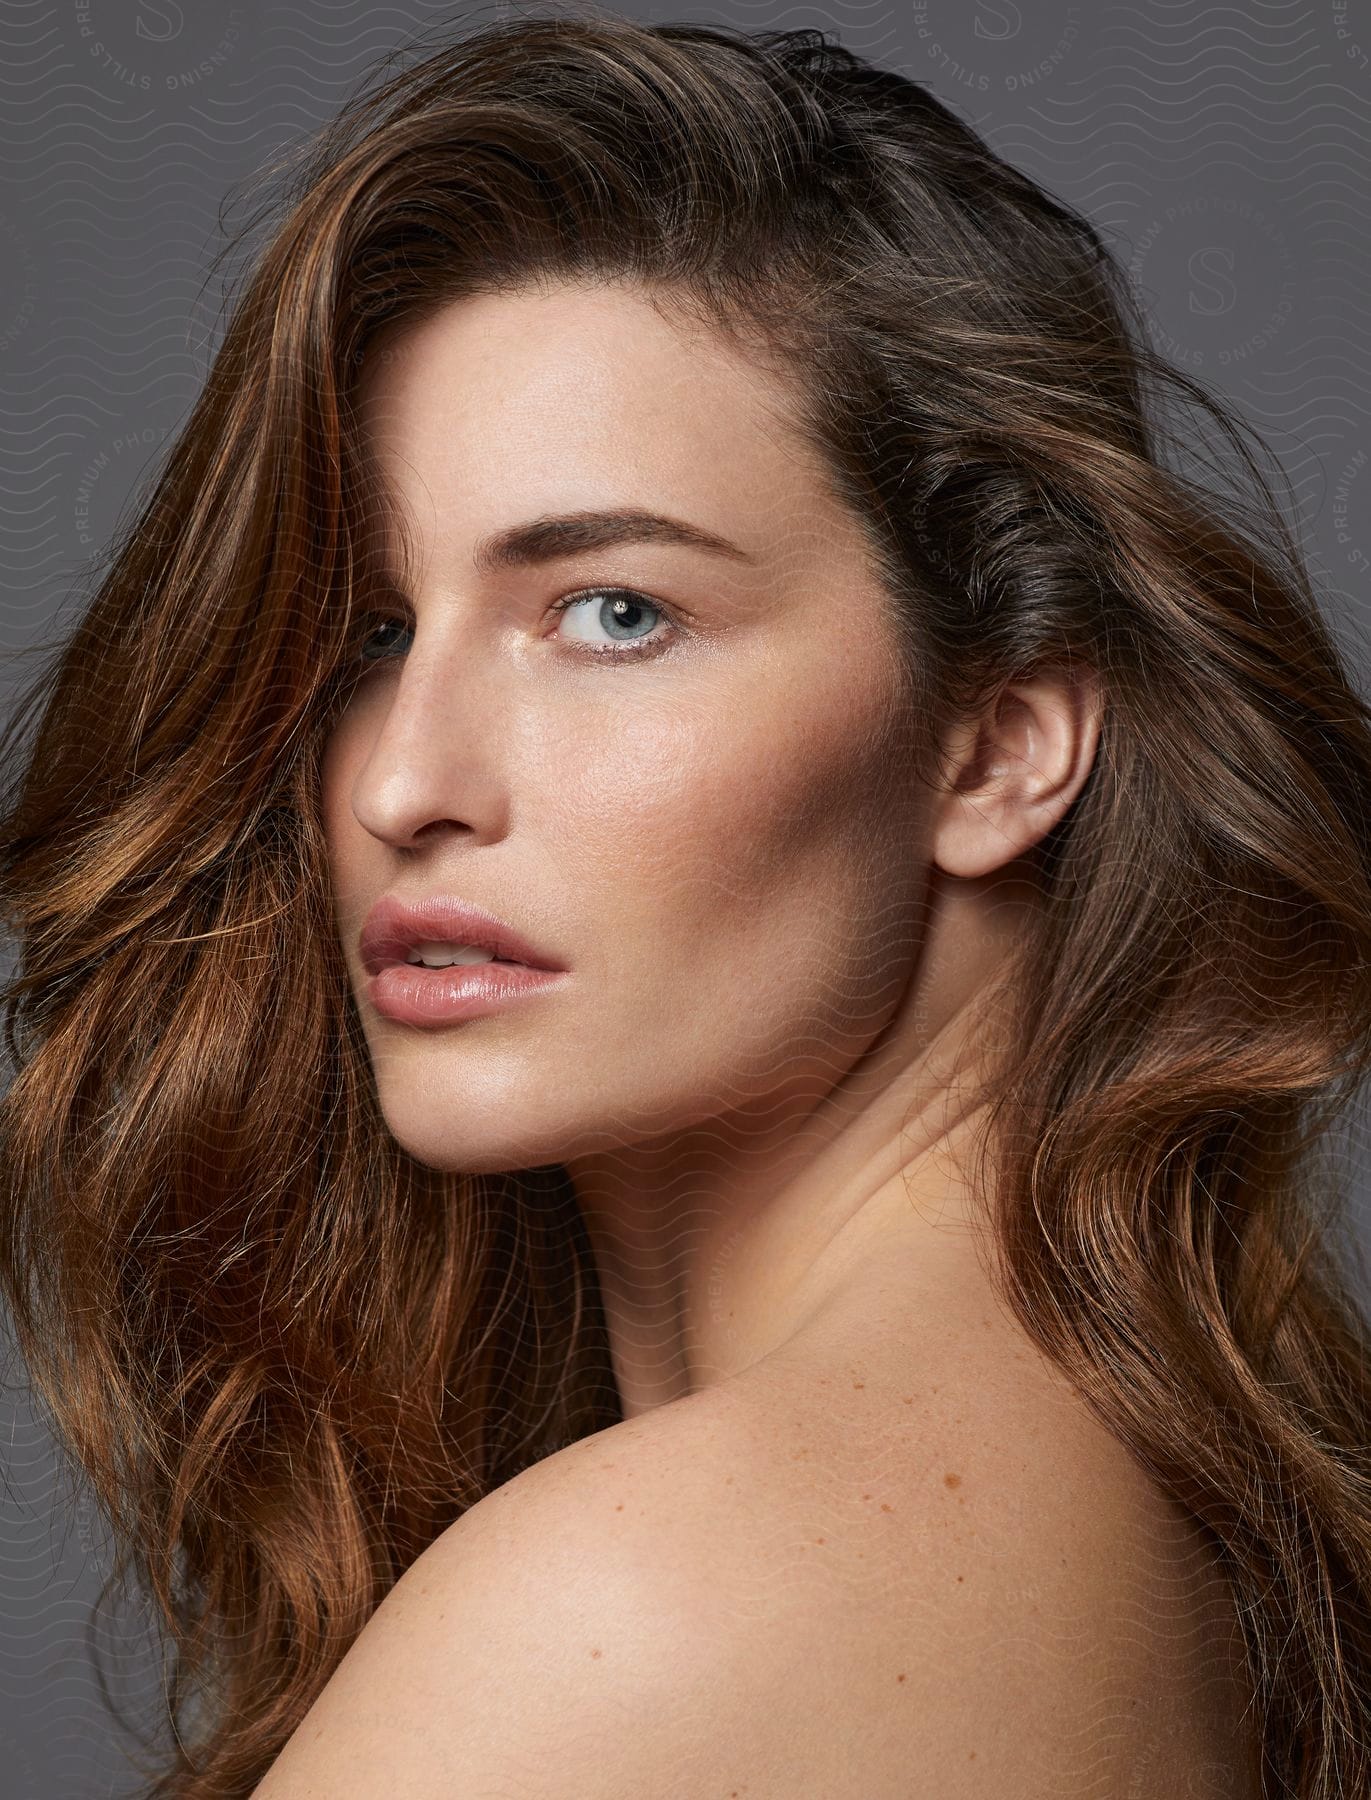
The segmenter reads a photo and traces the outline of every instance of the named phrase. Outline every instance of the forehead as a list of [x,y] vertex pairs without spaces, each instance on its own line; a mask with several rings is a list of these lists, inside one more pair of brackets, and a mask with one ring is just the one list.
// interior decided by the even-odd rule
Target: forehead
[[475,532],[509,516],[638,502],[707,517],[726,533],[775,535],[815,521],[816,507],[832,526],[842,524],[819,461],[789,423],[790,395],[783,381],[718,332],[659,310],[644,292],[625,285],[569,285],[463,297],[419,322],[400,322],[369,353],[357,395],[360,423],[383,485],[421,525],[436,526],[438,509],[458,503]]

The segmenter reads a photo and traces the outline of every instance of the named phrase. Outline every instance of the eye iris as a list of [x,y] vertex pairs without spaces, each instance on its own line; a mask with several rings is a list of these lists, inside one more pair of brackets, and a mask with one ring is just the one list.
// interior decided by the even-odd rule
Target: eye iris
[[367,634],[362,644],[361,653],[364,660],[375,660],[376,656],[383,655],[389,646],[382,644],[378,651],[375,647],[378,633],[388,631],[402,631],[406,629],[400,621],[386,620],[379,623]]
[[617,627],[625,625],[624,613],[641,615],[646,611],[651,611],[650,607],[645,608],[643,604],[631,595],[620,593],[610,597],[607,604],[614,616],[612,621],[606,621],[603,617],[604,607],[601,608],[601,620],[608,628],[611,623]]

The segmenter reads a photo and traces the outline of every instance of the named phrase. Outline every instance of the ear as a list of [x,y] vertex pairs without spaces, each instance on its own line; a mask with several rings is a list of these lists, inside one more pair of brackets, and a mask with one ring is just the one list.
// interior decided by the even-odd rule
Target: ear
[[948,874],[961,877],[983,876],[1020,856],[1047,835],[1071,806],[1094,764],[1100,726],[1100,688],[1095,672],[1078,665],[1069,670],[1054,666],[1006,684],[980,715],[955,727],[944,741],[947,787],[936,816],[932,845],[932,860]]

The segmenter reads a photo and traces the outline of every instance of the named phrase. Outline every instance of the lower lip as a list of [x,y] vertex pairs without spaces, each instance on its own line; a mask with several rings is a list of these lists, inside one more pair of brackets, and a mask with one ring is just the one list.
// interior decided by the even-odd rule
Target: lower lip
[[547,991],[565,978],[567,971],[538,969],[518,963],[491,962],[429,969],[413,964],[389,965],[370,978],[368,996],[376,1010],[389,1018],[415,1025],[440,1025],[489,1014],[531,995]]

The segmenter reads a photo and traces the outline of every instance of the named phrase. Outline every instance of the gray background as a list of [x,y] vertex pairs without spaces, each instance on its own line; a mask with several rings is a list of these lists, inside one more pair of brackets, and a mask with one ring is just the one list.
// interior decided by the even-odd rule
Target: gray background
[[[1371,80],[1371,4],[1366,0],[1246,0],[1242,6],[1165,0],[1064,4],[1039,0],[828,0],[818,7],[739,3],[717,9],[625,3],[618,10],[647,21],[710,20],[752,28],[823,26],[856,51],[932,85],[1005,155],[1103,226],[1149,307],[1156,341],[1178,364],[1221,391],[1262,434],[1289,478],[1296,517],[1327,613],[1364,681],[1371,526],[1367,525],[1371,258],[1365,236]],[[198,0],[10,0],[0,16],[0,483],[2,705],[25,668],[17,653],[73,619],[101,566],[110,535],[193,401],[218,340],[221,283],[209,264],[251,198],[243,182],[333,112],[380,58],[412,37],[529,10],[492,0],[479,7],[299,0],[217,6]],[[105,1570],[106,1540],[90,1505],[65,1499],[54,1445],[14,1385],[0,1397],[0,1798],[71,1800],[129,1794],[136,1786],[101,1696],[94,1649],[116,1696],[150,1721],[156,1715],[156,1646],[137,1598],[92,1630],[90,1607]],[[1368,1243],[1366,1130],[1359,1110],[1343,1141],[1357,1243]]]

